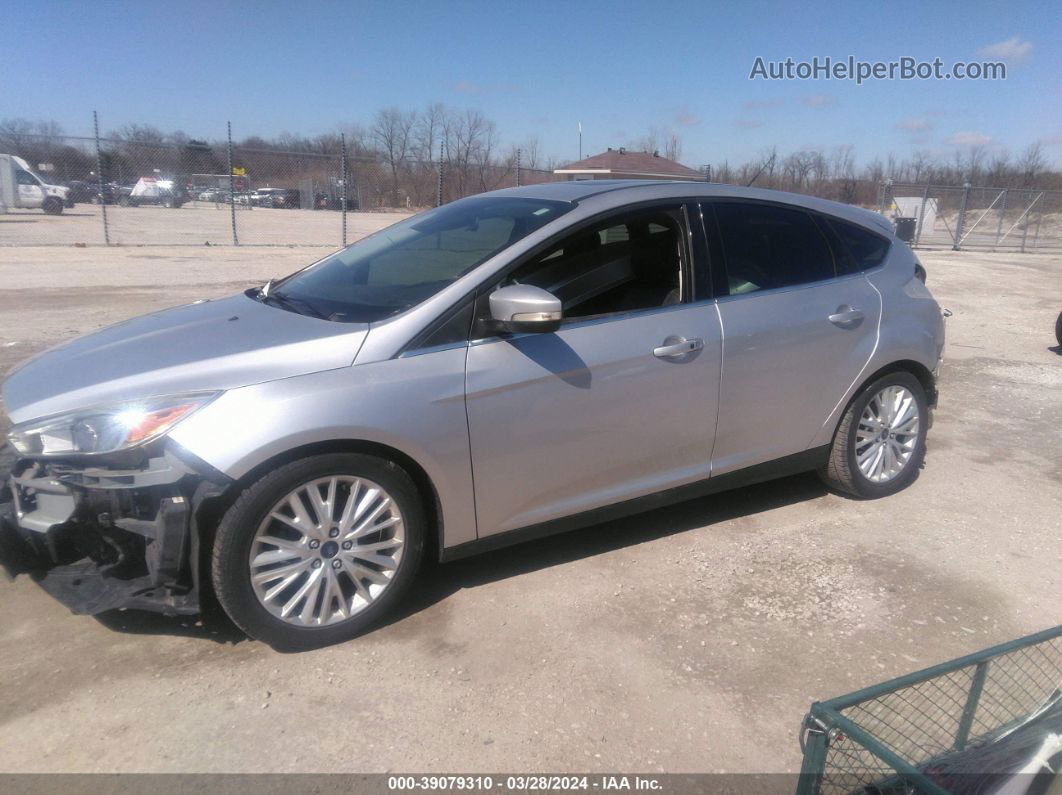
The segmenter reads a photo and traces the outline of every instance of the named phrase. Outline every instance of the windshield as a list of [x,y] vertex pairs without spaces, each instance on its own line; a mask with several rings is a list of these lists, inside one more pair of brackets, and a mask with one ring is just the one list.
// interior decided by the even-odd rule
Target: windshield
[[340,322],[369,322],[385,318],[419,304],[499,252],[563,214],[572,206],[568,203],[524,198],[472,197],[421,213],[376,233],[277,283],[271,292],[282,299],[293,299],[316,315]]

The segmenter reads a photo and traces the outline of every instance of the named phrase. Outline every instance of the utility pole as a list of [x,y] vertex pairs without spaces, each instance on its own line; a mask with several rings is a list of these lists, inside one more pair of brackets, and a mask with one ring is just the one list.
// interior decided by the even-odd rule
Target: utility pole
[[579,146],[579,152],[578,159],[581,160],[583,159],[582,148],[582,127],[581,120],[578,124]]

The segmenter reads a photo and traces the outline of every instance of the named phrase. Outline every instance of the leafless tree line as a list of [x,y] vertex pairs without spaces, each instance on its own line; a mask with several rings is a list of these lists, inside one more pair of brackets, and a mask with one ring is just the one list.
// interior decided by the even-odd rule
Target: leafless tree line
[[[518,160],[523,184],[552,180],[551,172],[562,162],[544,155],[537,135],[516,144],[503,144],[494,122],[477,110],[460,110],[433,103],[419,112],[392,107],[379,110],[367,125],[349,124],[315,137],[286,133],[270,138],[247,136],[236,139],[234,165],[244,166],[256,185],[288,186],[302,180],[337,183],[341,135],[345,136],[349,176],[365,206],[430,206],[441,184],[444,201],[515,183]],[[874,205],[882,181],[954,186],[968,185],[1004,188],[1062,189],[1062,173],[1050,167],[1041,144],[1034,143],[1014,157],[1005,150],[982,146],[962,147],[946,158],[921,149],[902,159],[890,154],[858,165],[853,145],[781,153],[775,146],[738,165],[727,160],[711,165],[710,181],[774,188],[816,195],[848,203]],[[172,174],[227,174],[226,143],[193,138],[181,131],[167,133],[149,124],[130,124],[106,133],[103,165],[106,179],[128,181],[150,166]],[[56,122],[16,119],[0,120],[0,152],[20,154],[32,163],[54,163],[56,180],[86,179],[96,168],[94,149],[83,138],[79,146],[69,142]],[[682,157],[682,140],[674,130],[653,126],[645,136],[628,142],[628,147],[659,152],[676,161]]]
[[958,187],[965,185],[1013,188],[1062,189],[1062,173],[1050,168],[1041,143],[1033,143],[1014,158],[1005,150],[991,151],[985,146],[964,147],[956,150],[949,159],[942,159],[923,149],[902,160],[891,154],[883,158],[875,158],[860,167],[856,163],[854,146],[839,146],[827,151],[814,149],[781,154],[775,146],[765,150],[756,158],[735,166],[726,161],[712,167],[711,180],[717,182],[765,187],[813,195],[853,204],[874,204],[879,185],[884,181]]

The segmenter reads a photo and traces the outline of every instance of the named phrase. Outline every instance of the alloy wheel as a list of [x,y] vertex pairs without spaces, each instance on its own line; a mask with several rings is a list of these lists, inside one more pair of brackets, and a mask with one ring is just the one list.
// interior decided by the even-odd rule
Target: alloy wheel
[[885,483],[894,479],[905,469],[915,452],[919,439],[920,416],[917,400],[911,391],[900,385],[892,385],[884,388],[874,395],[863,410],[856,429],[854,444],[856,462],[860,471],[866,479],[874,483]]
[[296,488],[277,501],[259,525],[251,545],[249,560],[251,585],[261,605],[274,616],[295,626],[316,627],[331,625],[349,619],[374,602],[390,584],[400,564],[405,541],[405,522],[396,501],[381,486],[363,478],[338,475],[313,480]]

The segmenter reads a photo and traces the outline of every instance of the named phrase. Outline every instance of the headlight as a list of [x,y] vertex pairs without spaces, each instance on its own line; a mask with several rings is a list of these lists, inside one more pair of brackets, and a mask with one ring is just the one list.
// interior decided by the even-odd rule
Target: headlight
[[219,392],[164,396],[72,412],[16,426],[9,432],[9,439],[17,451],[24,455],[57,455],[109,453],[134,447],[164,435],[179,422],[218,396]]

